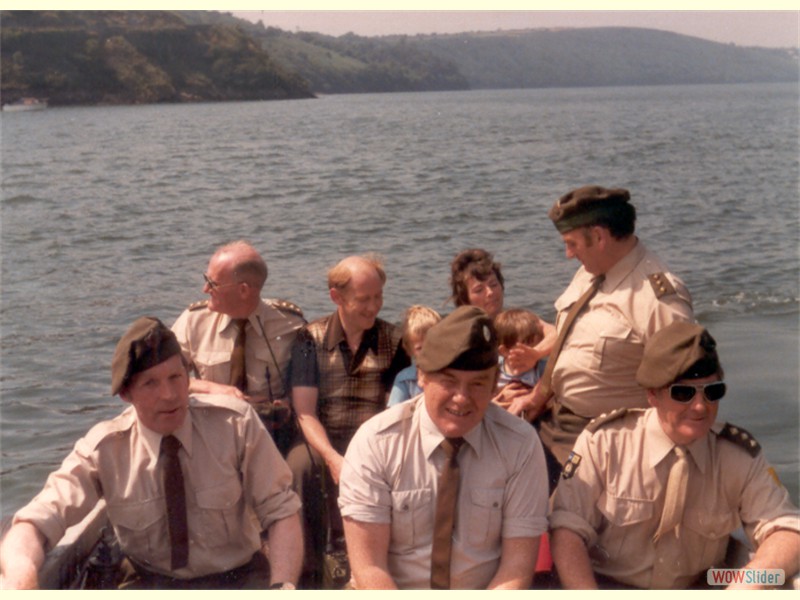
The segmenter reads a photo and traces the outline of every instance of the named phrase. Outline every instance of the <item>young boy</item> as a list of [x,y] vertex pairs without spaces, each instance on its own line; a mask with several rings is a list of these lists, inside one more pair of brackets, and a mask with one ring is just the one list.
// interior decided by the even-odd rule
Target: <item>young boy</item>
[[498,337],[500,358],[499,367],[498,392],[506,385],[512,382],[518,382],[529,387],[534,387],[544,372],[546,360],[540,360],[529,370],[522,372],[515,371],[504,364],[509,352],[517,343],[534,346],[540,342],[544,336],[542,322],[533,312],[517,308],[513,308],[502,311],[495,317],[494,322]]
[[[434,310],[428,307],[420,305],[414,305],[406,310],[402,327],[403,331],[402,338],[403,347],[408,355],[413,360],[422,347],[427,332],[430,328],[441,320],[441,316]],[[415,396],[423,392],[417,383],[417,366],[413,364],[398,373],[396,377],[392,388],[387,406],[392,406]]]

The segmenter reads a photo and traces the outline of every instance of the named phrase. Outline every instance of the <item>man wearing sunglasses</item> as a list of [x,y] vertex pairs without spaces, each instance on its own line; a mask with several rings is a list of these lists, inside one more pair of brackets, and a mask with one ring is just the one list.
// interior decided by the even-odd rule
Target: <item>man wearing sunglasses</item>
[[636,380],[646,389],[650,409],[619,409],[592,421],[579,437],[564,467],[555,495],[550,521],[553,557],[563,586],[570,589],[615,588],[677,589],[705,584],[708,568],[723,566],[730,533],[741,526],[757,550],[747,568],[783,569],[787,580],[796,572],[800,563],[800,517],[774,470],[769,466],[758,443],[745,430],[726,423],[714,423],[726,387],[712,336],[697,324],[675,323],[659,331],[647,344]]
[[298,331],[305,323],[302,311],[295,305],[284,300],[264,299],[260,296],[268,274],[266,262],[251,245],[243,241],[237,241],[218,248],[210,260],[204,278],[203,290],[210,298],[193,304],[179,316],[172,328],[181,346],[182,352],[195,376],[190,382],[190,392],[233,395],[252,404],[273,436],[281,452],[285,454],[293,437],[288,403],[287,381],[290,350]]

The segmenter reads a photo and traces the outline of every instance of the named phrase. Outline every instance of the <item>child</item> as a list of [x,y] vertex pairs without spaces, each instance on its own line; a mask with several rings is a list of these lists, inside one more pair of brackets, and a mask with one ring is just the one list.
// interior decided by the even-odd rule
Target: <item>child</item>
[[512,382],[518,382],[528,387],[533,388],[544,372],[546,360],[538,360],[532,368],[523,372],[516,372],[504,364],[509,352],[517,343],[534,346],[544,338],[543,326],[537,315],[530,311],[517,308],[501,311],[495,318],[494,322],[498,338],[500,356],[499,361],[499,369],[498,392],[506,385]]
[[[413,305],[405,311],[403,325],[402,344],[409,357],[413,360],[422,347],[427,331],[441,320],[441,316],[433,309],[420,305]],[[413,364],[398,373],[396,377],[389,397],[388,406],[392,406],[409,399],[421,393],[421,389],[417,383],[417,366]]]

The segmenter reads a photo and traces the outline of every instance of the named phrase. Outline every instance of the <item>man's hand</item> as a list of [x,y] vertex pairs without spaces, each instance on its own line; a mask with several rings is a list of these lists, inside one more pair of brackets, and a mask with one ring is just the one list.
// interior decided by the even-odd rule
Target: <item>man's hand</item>
[[334,484],[338,485],[344,460],[343,456],[337,453],[332,453],[330,456],[325,458],[326,465],[328,468],[334,483]]
[[192,378],[190,381],[189,391],[190,393],[231,395],[242,400],[247,400],[246,395],[240,390],[234,386],[218,383],[211,381],[203,380]]
[[533,388],[517,382],[511,382],[502,388],[502,389],[495,397],[493,401],[501,405],[512,414],[516,416],[521,416],[527,420],[532,421],[544,411],[548,399],[543,397],[539,390],[539,383]]

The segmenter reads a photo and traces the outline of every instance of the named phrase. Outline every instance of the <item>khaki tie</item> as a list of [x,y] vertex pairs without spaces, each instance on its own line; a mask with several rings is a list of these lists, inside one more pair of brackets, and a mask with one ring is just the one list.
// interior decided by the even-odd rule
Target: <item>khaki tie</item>
[[171,547],[171,568],[175,570],[188,565],[188,532],[184,481],[178,453],[182,443],[173,435],[169,435],[162,438],[161,445],[161,453],[164,458],[164,464],[163,477],[167,508],[168,528]]
[[464,438],[445,438],[440,444],[446,455],[446,460],[439,478],[435,512],[434,531],[431,559],[431,589],[450,589],[450,563],[452,551],[452,538],[457,502],[459,482],[459,466],[457,460],[458,451],[464,442]]
[[552,376],[557,360],[567,336],[575,320],[578,315],[588,303],[595,294],[604,280],[606,275],[599,275],[593,279],[590,287],[572,306],[566,316],[563,324],[553,347],[547,360],[546,366],[540,382],[540,391],[545,398],[549,398],[553,395],[552,384]]
[[[677,457],[669,472],[665,496],[665,502],[659,526],[652,540],[656,543],[663,535],[668,533],[680,525],[683,514],[687,488],[689,469],[689,463],[685,448],[677,446],[673,449]],[[675,535],[678,536],[678,530]]]
[[230,384],[246,394],[247,390],[247,376],[245,360],[246,326],[248,319],[235,319],[234,322],[238,329],[237,335],[231,355],[231,359]]

